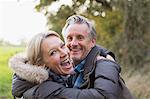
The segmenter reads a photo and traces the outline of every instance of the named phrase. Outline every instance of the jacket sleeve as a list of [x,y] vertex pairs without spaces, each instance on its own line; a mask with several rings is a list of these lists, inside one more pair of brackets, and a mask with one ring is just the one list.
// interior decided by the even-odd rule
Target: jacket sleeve
[[119,83],[119,74],[121,70],[120,66],[115,62],[110,60],[102,59],[98,61],[97,60],[97,65],[95,71],[95,78],[94,87],[105,96],[106,99],[121,99],[119,95],[121,95],[118,93],[122,91],[121,90]]
[[24,92],[33,87],[34,86],[36,85],[33,83],[31,83],[27,81],[22,79],[18,76],[15,74],[13,75],[12,86],[12,95],[16,97],[22,97]]
[[[97,91],[97,89],[79,89],[71,88],[67,88],[64,86],[58,83],[50,81],[46,81],[44,82],[39,85],[38,86],[36,89],[32,88],[25,92],[23,96],[26,99],[26,98],[29,99],[33,98],[40,99],[104,99],[104,96]],[[32,94],[30,93],[31,91],[32,93]]]
[[[104,60],[101,60],[97,61],[95,72],[95,75],[94,88],[86,89],[81,89],[67,88],[62,85],[55,82],[49,81],[47,81],[39,85],[39,86],[35,91],[33,96],[37,98],[53,99],[57,98],[60,99],[64,98],[62,99],[122,99],[119,96],[119,92],[121,91],[119,87],[118,79],[119,79],[120,68],[118,64],[113,61],[102,59]],[[30,98],[32,97],[24,96],[26,98]]]

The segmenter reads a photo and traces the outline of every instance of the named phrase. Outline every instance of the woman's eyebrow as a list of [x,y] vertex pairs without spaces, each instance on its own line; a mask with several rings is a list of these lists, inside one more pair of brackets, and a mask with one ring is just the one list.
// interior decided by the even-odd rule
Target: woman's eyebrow
[[61,46],[66,44],[63,42],[60,43]]
[[48,55],[52,50],[54,49],[49,49],[48,51]]

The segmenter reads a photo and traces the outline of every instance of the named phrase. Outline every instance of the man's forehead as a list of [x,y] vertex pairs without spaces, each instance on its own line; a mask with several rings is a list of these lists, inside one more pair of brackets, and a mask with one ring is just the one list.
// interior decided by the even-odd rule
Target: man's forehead
[[66,34],[70,33],[68,34],[73,33],[77,33],[75,32],[80,33],[84,32],[82,33],[86,32],[85,33],[89,31],[89,29],[87,25],[85,24],[71,24],[73,25],[69,25],[66,30]]
[[80,28],[81,27],[88,28],[88,25],[85,23],[73,23],[75,24],[70,24],[67,28],[67,29],[70,28],[79,27]]

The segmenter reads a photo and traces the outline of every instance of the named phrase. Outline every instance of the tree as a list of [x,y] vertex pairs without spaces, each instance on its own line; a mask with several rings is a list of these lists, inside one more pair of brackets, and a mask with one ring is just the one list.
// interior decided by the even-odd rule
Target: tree
[[[149,48],[150,42],[150,11],[149,13],[150,7],[150,1],[148,0],[127,0],[129,1],[124,0],[125,7],[124,10],[125,10],[124,13],[124,32],[120,40],[122,44],[121,52],[122,56],[122,62],[128,66],[134,66],[135,68],[139,68],[143,66],[149,61],[150,63],[150,46]],[[121,44],[118,45],[121,46]]]
[[91,16],[89,15],[96,16],[101,16],[101,15],[104,11],[105,9],[112,10],[111,2],[109,2],[106,0],[72,0],[72,4],[68,5],[64,4],[61,5],[58,11],[59,12],[55,12],[49,11],[49,8],[53,3],[58,2],[60,1],[58,0],[40,0],[40,3],[35,7],[37,11],[42,12],[44,13],[47,18],[48,22],[47,24],[49,29],[52,29],[58,32],[59,34],[61,31],[61,29],[64,25],[65,20],[71,15],[76,14],[84,14],[86,16]]
[[49,11],[49,7],[55,2],[59,2],[59,0],[40,0],[40,2],[35,8],[40,12],[44,12],[45,16],[47,17],[49,29],[52,29],[60,33],[62,28],[64,25],[65,21],[70,15],[75,14],[81,14],[93,20],[95,23],[97,31],[98,43],[103,45],[112,50],[119,56],[119,62],[125,66],[132,66],[137,68],[145,64],[149,63],[150,59],[150,47],[147,45],[150,45],[150,35],[149,31],[150,23],[150,0],[72,0],[72,4],[68,5],[62,4],[58,10],[57,12],[51,12]]

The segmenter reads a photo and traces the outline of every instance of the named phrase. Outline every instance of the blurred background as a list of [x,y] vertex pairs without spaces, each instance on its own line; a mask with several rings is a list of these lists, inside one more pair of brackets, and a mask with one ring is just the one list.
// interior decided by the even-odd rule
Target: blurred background
[[56,31],[60,34],[66,19],[70,16],[74,14],[79,14],[84,16],[90,19],[95,25],[97,33],[97,43],[101,45],[115,53],[117,62],[121,65],[122,69],[122,75],[128,87],[137,99],[150,99],[150,81],[149,83],[150,75],[150,0],[0,0],[0,98],[12,98],[11,91],[12,71],[8,65],[8,61],[10,57],[19,52],[24,51],[27,43],[30,38],[37,33],[51,29]]

